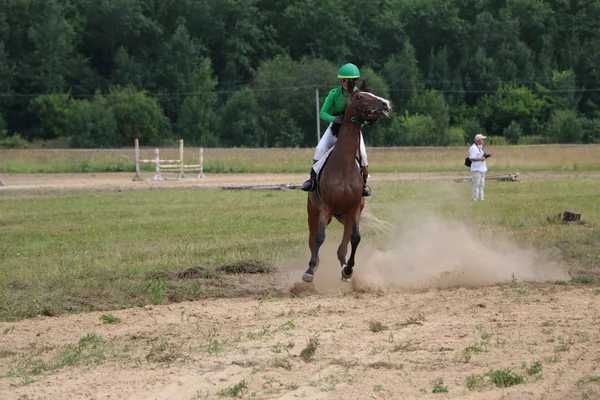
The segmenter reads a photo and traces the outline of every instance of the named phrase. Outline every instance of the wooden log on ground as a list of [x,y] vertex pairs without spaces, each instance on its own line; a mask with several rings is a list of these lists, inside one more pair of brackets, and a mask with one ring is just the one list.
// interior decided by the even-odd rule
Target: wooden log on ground
[[562,217],[563,222],[567,222],[580,221],[581,219],[581,214],[577,212],[569,211],[565,211],[563,214],[563,219]]
[[284,184],[271,185],[265,184],[267,185],[256,185],[234,186],[223,186],[222,189],[225,190],[286,190],[295,189],[300,187],[300,185]]
[[[485,179],[488,180],[506,181],[513,182],[518,182],[519,180],[519,174],[518,172],[516,173],[505,174],[495,175],[486,175]],[[454,179],[455,182],[471,182],[471,177],[467,177],[469,178],[462,178]]]

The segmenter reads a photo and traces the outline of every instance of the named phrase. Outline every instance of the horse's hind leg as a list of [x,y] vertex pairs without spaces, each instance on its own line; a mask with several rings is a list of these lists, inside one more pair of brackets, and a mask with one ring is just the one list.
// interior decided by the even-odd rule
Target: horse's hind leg
[[325,240],[325,229],[332,216],[328,216],[313,207],[312,209],[309,204],[309,227],[310,231],[309,240],[309,245],[311,252],[311,258],[309,262],[309,267],[301,279],[306,282],[312,282],[314,278],[314,274],[319,262],[319,258],[318,253],[321,246]]
[[342,279],[344,280],[348,279],[352,276],[353,272],[353,268],[355,264],[355,257],[357,248],[361,240],[361,237],[359,229],[359,223],[357,219],[352,225],[352,232],[350,238],[351,248],[351,252],[350,257],[346,266],[342,268]]
[[344,229],[342,241],[339,246],[337,252],[338,259],[341,265],[342,271],[342,280],[347,280],[344,276],[344,269],[347,266],[346,257],[349,242],[350,242],[353,229],[353,225],[352,221],[346,221],[343,221]]

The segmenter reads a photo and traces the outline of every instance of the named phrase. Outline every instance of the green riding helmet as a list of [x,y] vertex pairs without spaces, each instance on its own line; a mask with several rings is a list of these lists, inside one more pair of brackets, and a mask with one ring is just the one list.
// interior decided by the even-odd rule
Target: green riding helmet
[[337,78],[340,79],[359,78],[360,76],[360,72],[357,66],[351,63],[348,63],[344,65],[339,69]]

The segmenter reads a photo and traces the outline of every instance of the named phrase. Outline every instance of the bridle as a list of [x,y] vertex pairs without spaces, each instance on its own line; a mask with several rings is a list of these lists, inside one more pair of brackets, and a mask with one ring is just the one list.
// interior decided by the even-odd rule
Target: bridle
[[[351,108],[354,115],[348,120],[344,120],[345,123],[347,121],[357,123],[362,125],[366,122],[369,127],[371,125],[379,121],[370,122],[365,121],[377,114],[383,114],[383,109],[379,107],[363,109],[357,108],[352,102],[352,97],[362,92],[354,92],[348,99],[347,101]],[[362,120],[358,119],[362,116]],[[367,91],[363,93],[368,93]]]

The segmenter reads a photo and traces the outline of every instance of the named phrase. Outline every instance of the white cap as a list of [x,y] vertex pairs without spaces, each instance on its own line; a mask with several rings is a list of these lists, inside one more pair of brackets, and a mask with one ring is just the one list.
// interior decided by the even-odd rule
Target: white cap
[[486,139],[487,137],[481,134],[477,134],[474,139],[476,141],[482,139]]

